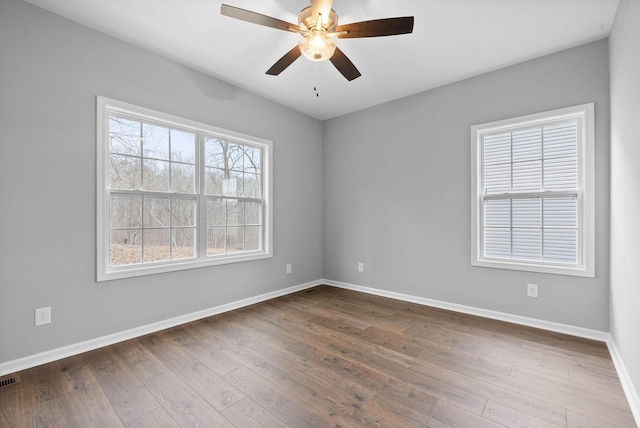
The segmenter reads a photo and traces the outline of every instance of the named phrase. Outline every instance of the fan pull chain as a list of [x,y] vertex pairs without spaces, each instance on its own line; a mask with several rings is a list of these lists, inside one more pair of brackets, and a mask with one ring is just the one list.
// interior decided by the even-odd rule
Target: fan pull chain
[[319,93],[317,89],[318,85],[317,83],[318,81],[318,63],[315,63],[314,66],[314,85],[313,89],[317,98],[319,97]]

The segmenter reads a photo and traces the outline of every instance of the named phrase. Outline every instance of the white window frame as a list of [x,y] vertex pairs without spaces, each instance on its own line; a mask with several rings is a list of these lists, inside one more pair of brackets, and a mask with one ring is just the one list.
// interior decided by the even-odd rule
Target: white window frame
[[[273,168],[273,143],[268,140],[231,131],[101,96],[97,96],[96,147],[97,151],[96,162],[97,178],[96,182],[97,232],[97,281],[102,281],[140,276],[210,266],[264,259],[273,257],[273,206],[272,202],[273,188],[272,172]],[[262,248],[258,251],[211,256],[206,256],[205,242],[206,236],[205,201],[208,196],[204,196],[203,183],[204,167],[196,165],[196,227],[196,258],[110,267],[110,228],[109,149],[109,118],[111,114],[128,116],[170,127],[192,131],[199,135],[196,154],[196,164],[204,157],[203,135],[213,136],[234,142],[262,148],[263,214]],[[165,195],[172,196],[172,192]]]
[[[595,277],[595,180],[594,103],[589,103],[570,107],[472,126],[471,133],[471,265],[475,266],[586,277]],[[578,157],[578,264],[566,264],[532,261],[493,259],[483,256],[483,199],[482,135],[503,131],[509,131],[554,121],[576,118],[579,126]],[[522,196],[515,193],[508,193],[504,197],[517,196]],[[547,192],[539,192],[543,197]]]

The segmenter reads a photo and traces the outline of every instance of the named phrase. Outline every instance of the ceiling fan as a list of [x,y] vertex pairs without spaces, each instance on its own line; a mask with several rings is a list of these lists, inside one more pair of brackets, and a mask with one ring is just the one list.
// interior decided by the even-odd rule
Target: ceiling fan
[[414,17],[401,17],[371,20],[342,25],[338,25],[338,16],[332,8],[332,0],[311,0],[311,6],[304,8],[299,14],[297,25],[275,18],[225,4],[221,5],[221,14],[226,16],[261,25],[300,34],[302,38],[298,44],[275,63],[265,74],[278,75],[302,55],[313,61],[323,61],[328,59],[349,82],[361,76],[360,72],[341,50],[336,46],[335,38],[358,38],[397,35],[411,33],[413,29]]

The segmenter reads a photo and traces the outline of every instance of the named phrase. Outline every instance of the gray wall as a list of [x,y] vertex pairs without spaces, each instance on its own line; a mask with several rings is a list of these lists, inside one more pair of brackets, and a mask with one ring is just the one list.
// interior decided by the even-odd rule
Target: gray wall
[[[322,278],[605,331],[609,330],[609,77],[607,41],[600,41],[487,74],[322,123],[164,59],[98,33],[17,0],[2,0],[0,7],[0,333],[0,364],[14,359]],[[98,94],[274,141],[275,255],[273,259],[99,283],[95,283],[95,98]],[[596,279],[470,267],[470,125],[592,101],[596,103]],[[637,177],[612,194],[615,223],[626,220],[635,235],[622,231],[612,234],[612,242],[620,247],[621,259],[613,271],[611,328],[638,386],[640,351],[631,326],[637,324],[637,289],[639,244],[626,238],[637,235],[639,199],[622,200],[630,192],[637,194]],[[637,33],[627,34],[619,17],[613,42],[612,85],[614,92],[614,139],[618,137],[614,179],[622,182],[638,170],[624,159],[640,160],[640,153],[629,136],[633,122],[617,110],[638,108],[637,85],[630,76],[638,74]],[[33,309],[44,306],[53,307],[53,324],[34,328]],[[540,283],[539,299],[525,297],[526,283]],[[637,27],[638,2],[622,2],[633,11]],[[285,263],[293,263],[293,274],[285,275]],[[357,273],[356,263],[365,262],[365,273]]]
[[638,125],[640,114],[640,0],[621,0],[610,40],[611,106],[611,242],[610,265],[611,270],[610,329],[636,391],[640,394],[640,334],[638,330],[640,323],[640,143],[638,136]]
[[[41,352],[322,278],[322,124],[318,121],[71,22],[17,0],[1,0],[0,9],[0,363]],[[95,106],[97,94],[274,141],[274,258],[265,260],[101,283],[95,283],[95,162]],[[34,308],[52,306],[53,324],[34,328]],[[285,275],[285,263],[293,264],[293,274]]]
[[[607,40],[602,40],[328,121],[324,125],[324,274],[327,279],[581,327],[608,332],[609,166],[609,88]],[[470,267],[470,125],[579,104],[595,101],[596,117],[596,279]],[[526,297],[526,283],[540,284],[540,297],[536,299]],[[357,273],[357,262],[364,262],[365,273]]]

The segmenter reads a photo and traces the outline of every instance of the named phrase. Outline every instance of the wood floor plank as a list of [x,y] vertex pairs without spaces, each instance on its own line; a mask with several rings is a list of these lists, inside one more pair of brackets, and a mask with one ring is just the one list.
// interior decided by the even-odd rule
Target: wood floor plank
[[521,428],[537,427],[540,428],[554,428],[565,427],[565,422],[561,425],[553,424],[545,420],[533,416],[527,413],[521,412],[517,410],[489,400],[482,415],[485,418],[505,426]]
[[[547,398],[566,408],[600,421],[613,424],[622,427],[633,426],[634,422],[629,405],[625,398],[605,393],[598,394],[597,391],[558,381],[555,381],[538,376],[534,373],[521,370],[514,370],[511,376],[519,381],[521,385],[536,385],[535,391],[541,391]],[[529,390],[527,393],[532,394]]]
[[[287,350],[278,346],[274,346],[268,341],[251,343],[242,348],[242,355],[250,369],[262,377],[267,381],[284,389],[306,403],[312,403],[318,414],[335,424],[341,425],[345,423],[349,426],[361,424],[369,417],[361,412],[362,404],[366,398],[362,389],[358,384],[345,383],[344,379],[333,377],[327,372],[319,373],[312,365],[300,360],[296,361]],[[297,381],[303,377],[305,382]]]
[[172,418],[177,422],[180,427],[231,427],[230,423],[186,384],[175,374],[169,371],[145,380],[144,384],[151,393]]
[[140,339],[160,362],[161,361],[215,409],[220,411],[245,397],[242,393],[219,376],[182,348],[181,344],[168,331]]
[[120,418],[110,402],[97,382],[85,385],[85,387],[71,391],[63,395],[59,401],[55,404],[56,422],[59,426],[84,427],[111,427],[115,428],[124,426]]
[[128,428],[178,428],[179,426],[171,416],[167,412],[164,408],[160,407],[151,411],[132,420],[125,425]]
[[256,373],[245,367],[244,367],[227,374],[224,378],[237,387],[246,394],[276,417],[286,423],[291,427],[317,427],[328,426],[331,423],[315,412],[313,408],[304,404],[304,399],[298,396],[289,393],[275,384],[266,380]]
[[157,375],[167,371],[167,367],[158,360],[137,340],[130,340],[113,345],[114,352],[130,367],[131,372],[135,374],[140,381]]
[[608,374],[601,373],[593,370],[589,371],[581,370],[569,370],[569,378],[572,383],[576,385],[581,385],[590,389],[595,389],[610,394],[617,395],[625,399],[625,395],[619,380],[615,375],[610,373]]
[[504,427],[505,425],[496,423],[482,416],[473,413],[453,405],[444,400],[440,400],[436,406],[430,414],[431,417],[448,427],[486,428],[495,428]]
[[[571,410],[567,411],[567,428],[620,428],[621,426],[604,421],[592,418]],[[635,426],[632,423],[631,425],[627,425],[627,427],[632,428]]]
[[[140,380],[141,374],[136,363],[130,365],[128,360],[123,359],[118,351],[124,347],[113,346],[105,349],[100,353],[93,352],[88,358],[90,368],[122,421],[126,423],[161,406],[144,386]],[[167,368],[163,366],[165,373]]]
[[268,428],[286,428],[289,426],[283,422],[253,400],[248,397],[246,397],[241,400],[226,408],[222,413],[234,426],[239,427]]
[[20,372],[21,383],[0,389],[0,427],[120,427],[232,426],[239,427],[436,427],[635,427],[634,421],[612,361],[604,343],[362,293],[326,286],[312,288]]

